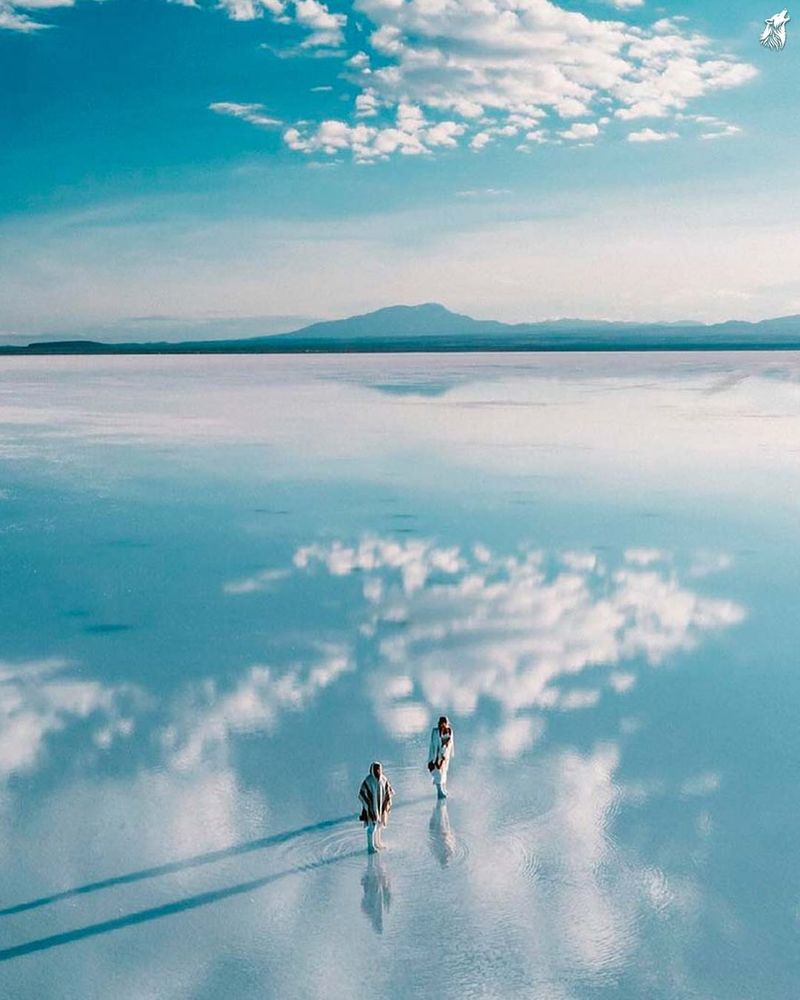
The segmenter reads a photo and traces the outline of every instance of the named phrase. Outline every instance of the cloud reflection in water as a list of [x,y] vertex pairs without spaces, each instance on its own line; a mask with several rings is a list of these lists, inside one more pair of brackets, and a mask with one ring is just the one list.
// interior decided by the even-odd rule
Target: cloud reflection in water
[[[658,666],[675,653],[694,649],[703,637],[741,623],[746,609],[732,600],[706,596],[683,584],[670,554],[657,549],[630,548],[616,564],[593,553],[568,551],[555,555],[524,547],[511,554],[494,553],[484,544],[442,547],[422,538],[408,541],[369,535],[352,544],[340,540],[299,546],[293,557],[295,571],[310,577],[322,574],[332,583],[356,575],[362,583],[357,642],[368,645],[370,668],[368,681],[378,715],[393,735],[423,733],[436,710],[449,710],[462,716],[474,713],[481,697],[499,704],[505,721],[497,728],[496,749],[509,758],[526,750],[543,731],[542,718],[529,712],[570,711],[595,707],[601,696],[597,674],[593,673],[591,687],[575,687],[575,682],[592,668],[610,668],[604,684],[620,694],[632,688],[641,663]],[[261,573],[237,583],[240,594],[274,586],[274,574]],[[341,642],[356,645],[353,635],[344,633]],[[714,566],[726,565],[720,555]]]

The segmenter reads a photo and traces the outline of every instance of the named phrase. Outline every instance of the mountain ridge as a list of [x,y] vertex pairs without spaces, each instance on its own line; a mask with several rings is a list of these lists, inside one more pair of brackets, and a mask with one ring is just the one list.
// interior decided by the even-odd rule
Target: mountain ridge
[[292,331],[243,338],[115,343],[77,338],[0,347],[0,355],[40,354],[259,353],[420,351],[463,351],[728,350],[800,349],[800,316],[788,316],[756,321],[732,320],[705,325],[689,321],[645,323],[630,321],[562,319],[523,323],[505,323],[495,320],[480,320],[451,311],[439,303],[428,302],[415,305],[395,305],[347,318],[312,323]]

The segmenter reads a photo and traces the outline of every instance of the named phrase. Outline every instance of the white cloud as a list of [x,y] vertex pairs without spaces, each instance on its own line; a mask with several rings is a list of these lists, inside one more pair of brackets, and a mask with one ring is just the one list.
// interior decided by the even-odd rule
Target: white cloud
[[500,755],[507,759],[515,759],[527,750],[544,734],[545,726],[544,720],[540,717],[520,716],[507,720],[500,728],[496,734],[495,745]]
[[724,124],[715,131],[705,132],[700,135],[701,140],[712,140],[740,135],[743,131],[740,127],[733,124]]
[[614,690],[619,694],[625,693],[633,688],[636,682],[636,674],[624,672],[616,671],[609,675],[609,683]]
[[264,114],[264,105],[256,103],[247,104],[232,102],[216,102],[209,105],[209,109],[217,114],[234,117],[254,125],[265,127],[274,127],[282,124],[280,120]]
[[226,583],[223,587],[223,591],[228,594],[237,595],[262,591],[273,589],[276,583],[289,575],[289,571],[284,569],[268,569],[248,577]]
[[[716,52],[710,38],[688,29],[684,18],[659,19],[648,29],[567,10],[545,0],[488,0],[466,4],[413,0],[403,3],[380,0],[356,0],[355,9],[372,23],[368,46],[380,56],[383,64],[375,68],[366,51],[348,60],[354,82],[374,94],[388,110],[408,100],[425,109],[426,115],[464,121],[471,147],[481,149],[495,133],[523,115],[535,123],[547,117],[565,119],[584,118],[581,126],[561,132],[566,139],[589,140],[599,134],[588,129],[612,114],[626,120],[650,116],[662,118],[682,112],[689,102],[715,90],[742,85],[756,74],[752,67]],[[616,0],[617,9],[642,5],[640,0]]]
[[429,128],[425,132],[425,141],[428,146],[453,146],[457,145],[457,137],[461,135],[465,130],[465,126],[452,121],[443,121]]
[[218,0],[218,7],[227,13],[231,19],[239,21],[247,21],[259,18],[266,12],[276,16],[284,15],[285,5],[279,0]]
[[[365,47],[347,58],[348,75],[361,92],[356,99],[356,116],[371,116],[379,105],[391,116],[406,102],[422,108],[434,138],[443,123],[450,123],[446,141],[408,141],[402,128],[379,127],[368,144],[368,156],[359,138],[346,145],[359,160],[398,154],[414,155],[428,148],[451,146],[463,134],[473,149],[484,148],[494,136],[511,135],[525,117],[534,142],[550,136],[543,122],[553,119],[551,132],[569,140],[591,140],[599,134],[591,130],[611,114],[625,121],[646,117],[666,118],[682,113],[689,103],[717,90],[740,86],[755,77],[755,68],[717,51],[711,39],[689,28],[685,18],[660,18],[647,27],[582,14],[546,0],[476,0],[467,4],[447,0],[355,0],[354,9],[368,22]],[[266,15],[280,23],[293,24],[307,32],[299,46],[276,48],[277,54],[290,55],[314,48],[344,54],[346,14],[333,12],[323,0],[218,0],[215,6],[234,21],[253,21]],[[75,0],[0,0],[0,28],[31,33],[45,26],[27,12],[71,5]],[[298,152],[331,154],[344,147],[319,140],[318,132],[327,122],[302,137],[299,122],[285,134],[287,144]],[[617,10],[641,6],[642,0],[610,0]],[[701,136],[710,139],[737,134],[735,125]],[[254,108],[253,117],[239,116],[259,126],[260,106],[245,104],[241,108]],[[567,130],[559,130],[558,120],[585,119]],[[199,7],[197,0],[172,0],[185,6]],[[377,69],[372,64],[371,53],[379,54]]]
[[347,19],[345,14],[332,14],[326,5],[318,0],[295,0],[294,8],[296,22],[309,30],[311,34],[302,42],[302,47],[319,47],[336,48],[344,42],[343,29]]
[[638,131],[630,132],[627,137],[627,142],[639,143],[661,142],[678,138],[678,133],[673,131],[668,132],[660,131],[647,127]]
[[182,709],[177,707],[174,721],[164,733],[163,741],[173,766],[180,770],[196,768],[214,758],[226,760],[230,736],[235,733],[270,731],[276,726],[282,713],[301,710],[322,690],[354,667],[345,649],[322,643],[307,663],[299,663],[280,671],[271,666],[258,664],[249,668],[231,690],[221,692],[216,680],[209,678],[190,695]]
[[374,93],[368,89],[356,96],[355,106],[357,117],[371,117],[377,115],[377,100]]
[[[643,566],[611,568],[567,552],[561,561],[573,565],[548,577],[541,552],[527,551],[510,557],[481,551],[482,559],[420,539],[404,542],[370,536],[353,545],[340,542],[302,546],[295,552],[294,565],[305,574],[323,571],[335,579],[357,573],[364,582],[379,581],[364,605],[361,634],[374,647],[369,659],[376,664],[371,690],[378,716],[393,732],[422,732],[437,708],[472,714],[481,698],[490,698],[502,708],[506,721],[530,717],[530,710],[573,710],[593,707],[600,699],[599,687],[574,688],[571,682],[590,668],[614,668],[608,683],[618,693],[631,689],[636,675],[616,669],[621,663],[642,660],[656,667],[677,651],[693,649],[705,634],[739,623],[745,612],[735,602],[702,596],[681,585],[671,569],[649,565],[654,550],[629,550],[637,557],[647,558]],[[528,746],[528,722],[518,722],[505,731],[501,753],[510,754],[510,746]]]
[[681,796],[685,798],[703,797],[718,791],[721,785],[721,779],[719,774],[715,772],[706,772],[694,776],[685,780],[682,784],[680,790]]
[[559,701],[559,707],[563,710],[573,710],[596,707],[600,699],[600,691],[596,689],[574,689],[562,695]]
[[[405,155],[419,155],[429,153],[433,147],[455,145],[455,137],[464,132],[464,127],[454,122],[444,121],[430,127],[419,106],[402,102],[396,109],[396,121],[393,126],[381,127],[362,123],[352,126],[345,121],[333,119],[322,122],[315,130],[301,132],[298,128],[288,128],[284,134],[284,141],[292,149],[309,154],[321,151],[330,155],[349,149],[357,162],[369,162],[378,159],[386,159],[395,152]],[[366,101],[356,106],[359,117],[371,116],[376,106],[373,95],[369,94]]]
[[734,563],[733,557],[729,553],[700,550],[695,555],[689,570],[689,576],[696,578],[701,578],[730,569]]
[[29,15],[26,11],[39,11],[61,7],[70,7],[74,5],[74,0],[29,0],[23,3],[12,0],[0,0],[0,30],[7,30],[25,33],[32,33],[50,26],[41,22]]
[[512,194],[511,190],[506,188],[502,188],[484,187],[486,188],[467,189],[456,192],[456,197],[472,199],[492,199],[499,198]]
[[568,129],[559,133],[563,138],[571,140],[587,140],[595,138],[599,135],[599,128],[597,124],[593,123],[575,123]]
[[563,565],[569,569],[579,572],[592,572],[598,565],[598,559],[595,553],[588,552],[568,551],[561,554],[560,559]]
[[68,673],[69,662],[58,657],[44,660],[13,663],[0,661],[0,779],[35,768],[45,751],[48,739],[77,720],[94,720],[98,725],[93,738],[97,746],[106,747],[116,738],[129,736],[133,730],[133,719],[124,712],[140,701],[140,695],[134,687],[124,685],[110,686],[99,681],[76,679]]
[[669,561],[669,554],[660,549],[639,547],[625,549],[624,556],[625,561],[631,564],[641,567],[647,567],[659,562]]

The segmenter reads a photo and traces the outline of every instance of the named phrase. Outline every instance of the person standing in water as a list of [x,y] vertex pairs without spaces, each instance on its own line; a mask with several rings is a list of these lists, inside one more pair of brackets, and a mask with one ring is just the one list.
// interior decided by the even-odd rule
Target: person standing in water
[[392,787],[382,770],[381,762],[373,762],[369,773],[360,786],[359,797],[362,807],[360,821],[365,824],[367,835],[367,847],[370,854],[374,853],[384,847],[381,838],[381,831],[387,825],[392,803],[393,791]]
[[431,774],[433,783],[436,787],[438,800],[447,798],[447,778],[449,763],[454,753],[454,744],[453,731],[446,716],[442,716],[431,733],[428,761],[428,769]]

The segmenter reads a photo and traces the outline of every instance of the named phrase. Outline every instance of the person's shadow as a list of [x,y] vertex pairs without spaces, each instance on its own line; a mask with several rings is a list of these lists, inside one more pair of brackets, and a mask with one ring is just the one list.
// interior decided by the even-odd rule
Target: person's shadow
[[437,800],[430,818],[429,827],[429,842],[433,854],[443,868],[449,865],[456,853],[456,839],[451,827],[447,809],[447,804],[445,800]]
[[388,870],[380,854],[369,855],[366,868],[361,879],[363,893],[361,903],[361,908],[377,934],[382,934],[384,927],[384,913],[389,909],[391,902],[391,884]]
[[[337,863],[363,855],[361,849],[330,858],[321,858],[257,878],[216,888],[140,910],[125,913],[113,918],[0,949],[0,963],[30,954],[159,919],[213,904],[228,898],[251,893],[288,877],[311,873]],[[212,864],[224,860],[262,850],[345,824],[356,823],[356,814],[352,813],[221,849],[150,867],[112,876],[11,905],[0,909],[0,918],[11,916],[63,901],[124,885],[145,881]],[[388,905],[388,879],[384,874],[384,887],[378,886],[381,906]],[[411,806],[422,800],[418,799],[399,804],[396,808]]]

